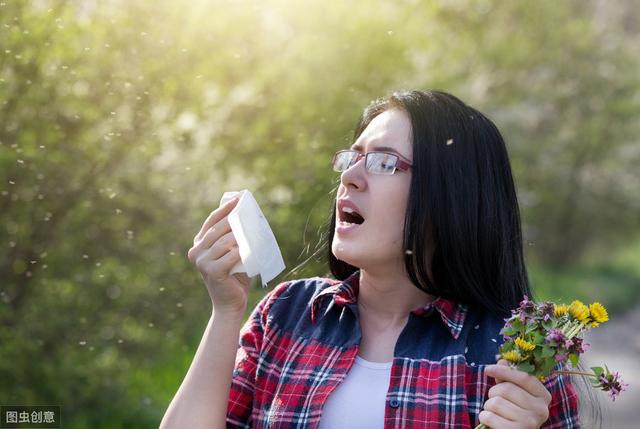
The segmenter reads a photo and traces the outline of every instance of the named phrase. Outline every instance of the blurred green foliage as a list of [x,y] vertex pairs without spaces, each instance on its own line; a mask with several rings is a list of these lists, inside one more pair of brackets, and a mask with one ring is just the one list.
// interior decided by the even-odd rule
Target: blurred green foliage
[[[362,108],[371,100],[398,88],[446,89],[493,118],[506,137],[520,197],[530,275],[542,298],[600,300],[622,312],[640,296],[640,172],[639,121],[639,14],[630,1],[502,2],[481,0],[353,2],[303,1],[107,1],[1,0],[0,5],[0,237],[0,404],[61,404],[65,428],[156,427],[188,367],[210,313],[210,302],[198,273],[185,257],[196,233],[225,190],[251,189],[277,236],[288,270],[273,281],[328,274],[320,241],[338,178],[328,165],[333,152],[347,145]],[[252,290],[252,306],[266,290]]]

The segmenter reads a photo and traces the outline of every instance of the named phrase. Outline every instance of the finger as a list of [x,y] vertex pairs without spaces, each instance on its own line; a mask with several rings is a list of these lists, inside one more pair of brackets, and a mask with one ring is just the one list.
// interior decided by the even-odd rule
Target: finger
[[210,276],[215,276],[216,280],[222,280],[227,278],[232,268],[240,259],[239,247],[233,247],[219,258],[212,261],[210,260],[206,262],[205,272]]
[[[224,254],[223,247],[227,251],[231,246],[231,244],[235,244],[235,238],[232,233],[226,218],[225,218],[213,227],[209,229],[202,239],[193,245],[186,254],[190,262],[198,264],[198,261],[205,259],[217,259]],[[215,246],[212,244],[218,244]]]
[[488,394],[489,398],[497,397],[501,397],[508,400],[518,406],[525,409],[531,408],[531,405],[536,403],[536,401],[540,401],[540,398],[537,398],[526,391],[517,385],[509,381],[505,381],[490,388]]
[[199,241],[200,241],[202,237],[210,227],[220,221],[224,217],[229,214],[236,204],[239,199],[238,197],[235,197],[220,206],[212,212],[209,215],[203,224],[200,230],[194,239],[194,244]]
[[483,408],[511,421],[516,421],[523,416],[529,413],[529,411],[500,396],[495,396],[488,399],[485,403]]
[[[499,361],[498,359],[497,365],[510,366],[511,364],[505,359],[500,359]],[[504,380],[498,377],[494,377],[496,381],[496,384],[499,383],[503,382]]]
[[515,423],[500,416],[490,411],[484,410],[479,413],[479,421],[492,429],[516,429],[517,427]]
[[211,247],[215,243],[222,239],[225,235],[229,234],[232,230],[227,217],[225,217],[209,229],[204,235],[200,241],[194,246],[196,247],[204,249]]
[[488,365],[485,369],[487,375],[503,381],[508,381],[519,386],[533,396],[543,398],[547,397],[548,392],[543,384],[535,377],[523,371],[500,364],[496,364],[492,365]]
[[[510,364],[507,360],[503,359],[501,359],[495,364],[499,365],[510,366]],[[497,384],[503,382],[504,380],[498,377],[492,377],[495,379],[496,383]]]
[[234,236],[232,232],[227,232],[229,233],[223,235],[210,247],[206,249],[202,252],[198,258],[198,262],[199,260],[206,261],[210,260],[213,261],[220,259],[222,257],[230,250],[234,247],[237,247],[237,243]]

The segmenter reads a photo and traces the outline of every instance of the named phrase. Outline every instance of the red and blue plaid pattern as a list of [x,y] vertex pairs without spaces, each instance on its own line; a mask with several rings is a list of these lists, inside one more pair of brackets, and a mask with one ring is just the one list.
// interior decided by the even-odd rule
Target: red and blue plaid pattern
[[[318,428],[324,404],[331,393],[347,375],[357,356],[361,335],[357,314],[359,270],[344,281],[316,277],[281,283],[266,295],[255,308],[241,332],[227,410],[227,428]],[[438,298],[425,307],[413,310],[397,342],[386,403],[384,428],[474,428],[478,423],[478,415],[488,397],[488,390],[496,382],[484,374],[484,367],[494,362],[502,337],[498,334],[505,321],[450,300]],[[549,418],[542,429],[579,428],[577,394],[567,375],[555,375],[544,383],[552,395]]]

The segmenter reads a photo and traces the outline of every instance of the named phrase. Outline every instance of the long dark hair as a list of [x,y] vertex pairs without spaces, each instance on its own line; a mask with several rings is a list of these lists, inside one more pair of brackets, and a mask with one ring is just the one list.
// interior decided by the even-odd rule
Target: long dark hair
[[[412,129],[413,165],[407,210],[405,218],[403,248],[412,252],[405,254],[405,267],[413,284],[426,293],[481,307],[501,317],[507,317],[525,295],[533,299],[524,260],[520,218],[515,186],[505,143],[497,127],[484,115],[452,95],[441,91],[396,91],[388,96],[374,101],[366,107],[354,132],[354,142],[375,116],[386,110],[395,108],[404,110],[410,117]],[[343,280],[359,269],[334,257],[331,248],[336,222],[335,197],[330,220],[325,236],[329,267],[336,279]],[[435,246],[432,262],[428,259],[426,244],[431,239]],[[429,278],[427,268],[430,263],[433,277]]]

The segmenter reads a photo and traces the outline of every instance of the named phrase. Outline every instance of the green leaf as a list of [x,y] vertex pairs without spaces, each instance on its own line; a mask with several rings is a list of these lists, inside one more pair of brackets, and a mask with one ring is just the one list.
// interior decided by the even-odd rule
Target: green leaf
[[544,344],[544,342],[545,336],[538,331],[535,331],[531,336],[531,341],[536,344],[539,345]]
[[539,326],[535,323],[528,323],[526,326],[525,331],[525,335],[537,331],[538,327]]
[[516,318],[516,319],[512,321],[512,326],[515,331],[518,332],[522,331],[524,328],[524,326],[522,322],[521,322],[519,318]]
[[544,346],[542,349],[542,357],[546,358],[548,357],[552,357],[556,354],[556,350],[553,348],[549,346]]
[[500,347],[500,351],[501,353],[510,351],[514,349],[515,347],[515,343],[512,341],[505,341]]
[[529,374],[533,374],[535,371],[535,366],[528,362],[522,362],[517,365],[517,367],[518,369],[525,372]]
[[547,331],[553,328],[555,324],[554,324],[553,320],[547,320],[549,321],[544,321],[543,320],[542,325],[546,331]]
[[544,357],[542,356],[543,348],[539,347],[538,347],[537,348],[533,350],[532,354],[533,354],[534,361],[538,361]]
[[570,363],[571,361],[572,366],[576,367],[578,364],[579,359],[578,355],[574,354],[570,354],[569,357]]
[[512,325],[511,327],[507,328],[506,327],[501,330],[500,332],[502,335],[513,336],[518,332]]
[[550,374],[550,373],[556,365],[557,363],[553,357],[549,357],[539,362],[539,369],[542,373],[546,375]]

